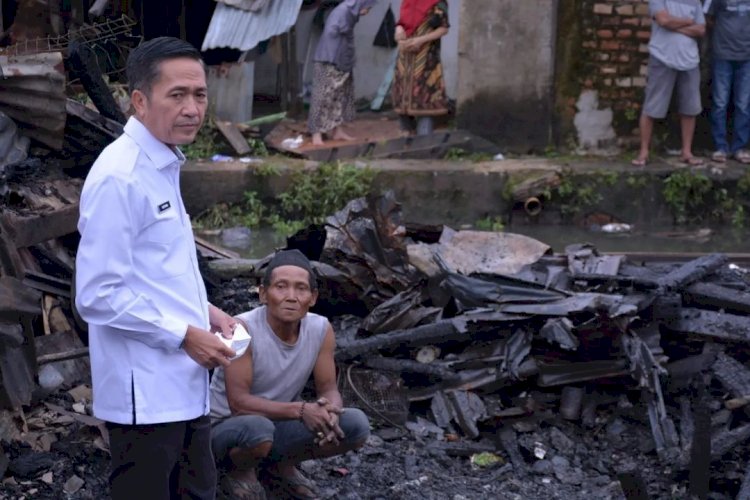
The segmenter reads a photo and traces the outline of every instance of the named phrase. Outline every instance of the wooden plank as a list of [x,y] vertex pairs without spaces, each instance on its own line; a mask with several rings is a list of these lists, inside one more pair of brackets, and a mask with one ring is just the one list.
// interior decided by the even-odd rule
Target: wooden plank
[[77,230],[77,223],[79,216],[79,208],[77,204],[64,207],[49,213],[22,217],[6,214],[2,218],[3,225],[6,229],[10,240],[14,243],[16,248],[26,247],[73,233]]
[[216,120],[215,123],[217,128],[232,147],[238,155],[243,155],[247,154],[252,151],[247,141],[238,128],[234,123]]

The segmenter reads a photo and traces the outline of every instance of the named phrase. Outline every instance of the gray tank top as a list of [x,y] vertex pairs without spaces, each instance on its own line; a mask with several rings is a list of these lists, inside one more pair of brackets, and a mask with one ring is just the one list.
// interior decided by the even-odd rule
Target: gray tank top
[[[298,401],[304,387],[311,375],[326,333],[329,322],[325,317],[309,312],[301,321],[299,338],[295,344],[288,344],[279,339],[269,326],[266,317],[266,306],[261,306],[253,310],[236,316],[247,324],[249,333],[252,337],[250,347],[252,349],[253,379],[250,391],[252,395],[279,402]],[[210,415],[213,422],[229,417],[231,413],[227,402],[223,367],[214,370],[211,382]],[[242,362],[241,358],[234,362]]]

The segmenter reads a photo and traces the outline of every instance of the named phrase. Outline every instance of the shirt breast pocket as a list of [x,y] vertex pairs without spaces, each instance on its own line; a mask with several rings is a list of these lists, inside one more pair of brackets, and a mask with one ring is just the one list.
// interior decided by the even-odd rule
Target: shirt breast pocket
[[148,279],[163,279],[175,277],[186,273],[191,265],[181,223],[176,214],[170,214],[159,218],[144,229],[141,235],[141,247],[143,251],[139,254],[142,259],[141,265]]

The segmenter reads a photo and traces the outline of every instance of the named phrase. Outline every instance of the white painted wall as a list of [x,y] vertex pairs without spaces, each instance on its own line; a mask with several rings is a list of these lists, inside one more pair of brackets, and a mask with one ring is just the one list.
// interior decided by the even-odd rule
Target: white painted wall
[[[355,93],[357,98],[370,99],[375,96],[386,72],[393,50],[372,45],[375,37],[389,5],[398,19],[401,0],[380,0],[368,15],[360,19],[355,30],[355,40],[357,56],[357,64],[355,68]],[[456,98],[458,83],[458,44],[459,18],[462,3],[469,0],[448,0],[451,28],[449,32],[442,40],[442,61],[444,69],[447,91],[450,98]],[[301,66],[300,71],[305,81],[310,82],[312,56],[319,34],[310,29],[314,11],[301,11],[297,24],[297,54]],[[270,52],[255,58],[255,93],[275,94],[277,83],[277,62],[272,59]]]

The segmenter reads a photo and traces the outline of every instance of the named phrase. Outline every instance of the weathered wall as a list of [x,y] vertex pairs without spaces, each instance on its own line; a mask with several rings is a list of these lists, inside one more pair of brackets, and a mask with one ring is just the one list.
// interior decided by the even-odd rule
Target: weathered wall
[[[575,143],[578,148],[594,151],[611,147],[628,147],[637,141],[638,123],[646,80],[648,53],[651,25],[647,0],[577,0],[561,2],[558,24],[558,42],[556,80],[556,115],[559,120],[555,138],[558,144],[567,145]],[[658,146],[668,145],[673,148],[680,142],[675,113],[671,113],[667,122],[660,123],[654,136]],[[707,131],[707,120],[699,118],[695,145],[706,145]],[[706,76],[708,50],[706,41],[702,41],[702,67]],[[598,136],[596,132],[603,129],[613,131],[617,138],[609,141],[610,135]],[[707,78],[704,78],[704,106],[708,104]],[[597,110],[580,104],[594,102],[598,99]],[[610,116],[609,123],[601,123],[601,117]]]
[[458,124],[512,151],[521,152],[544,149],[550,141],[553,109],[554,61],[557,19],[557,0],[473,0],[463,4],[459,34]]

